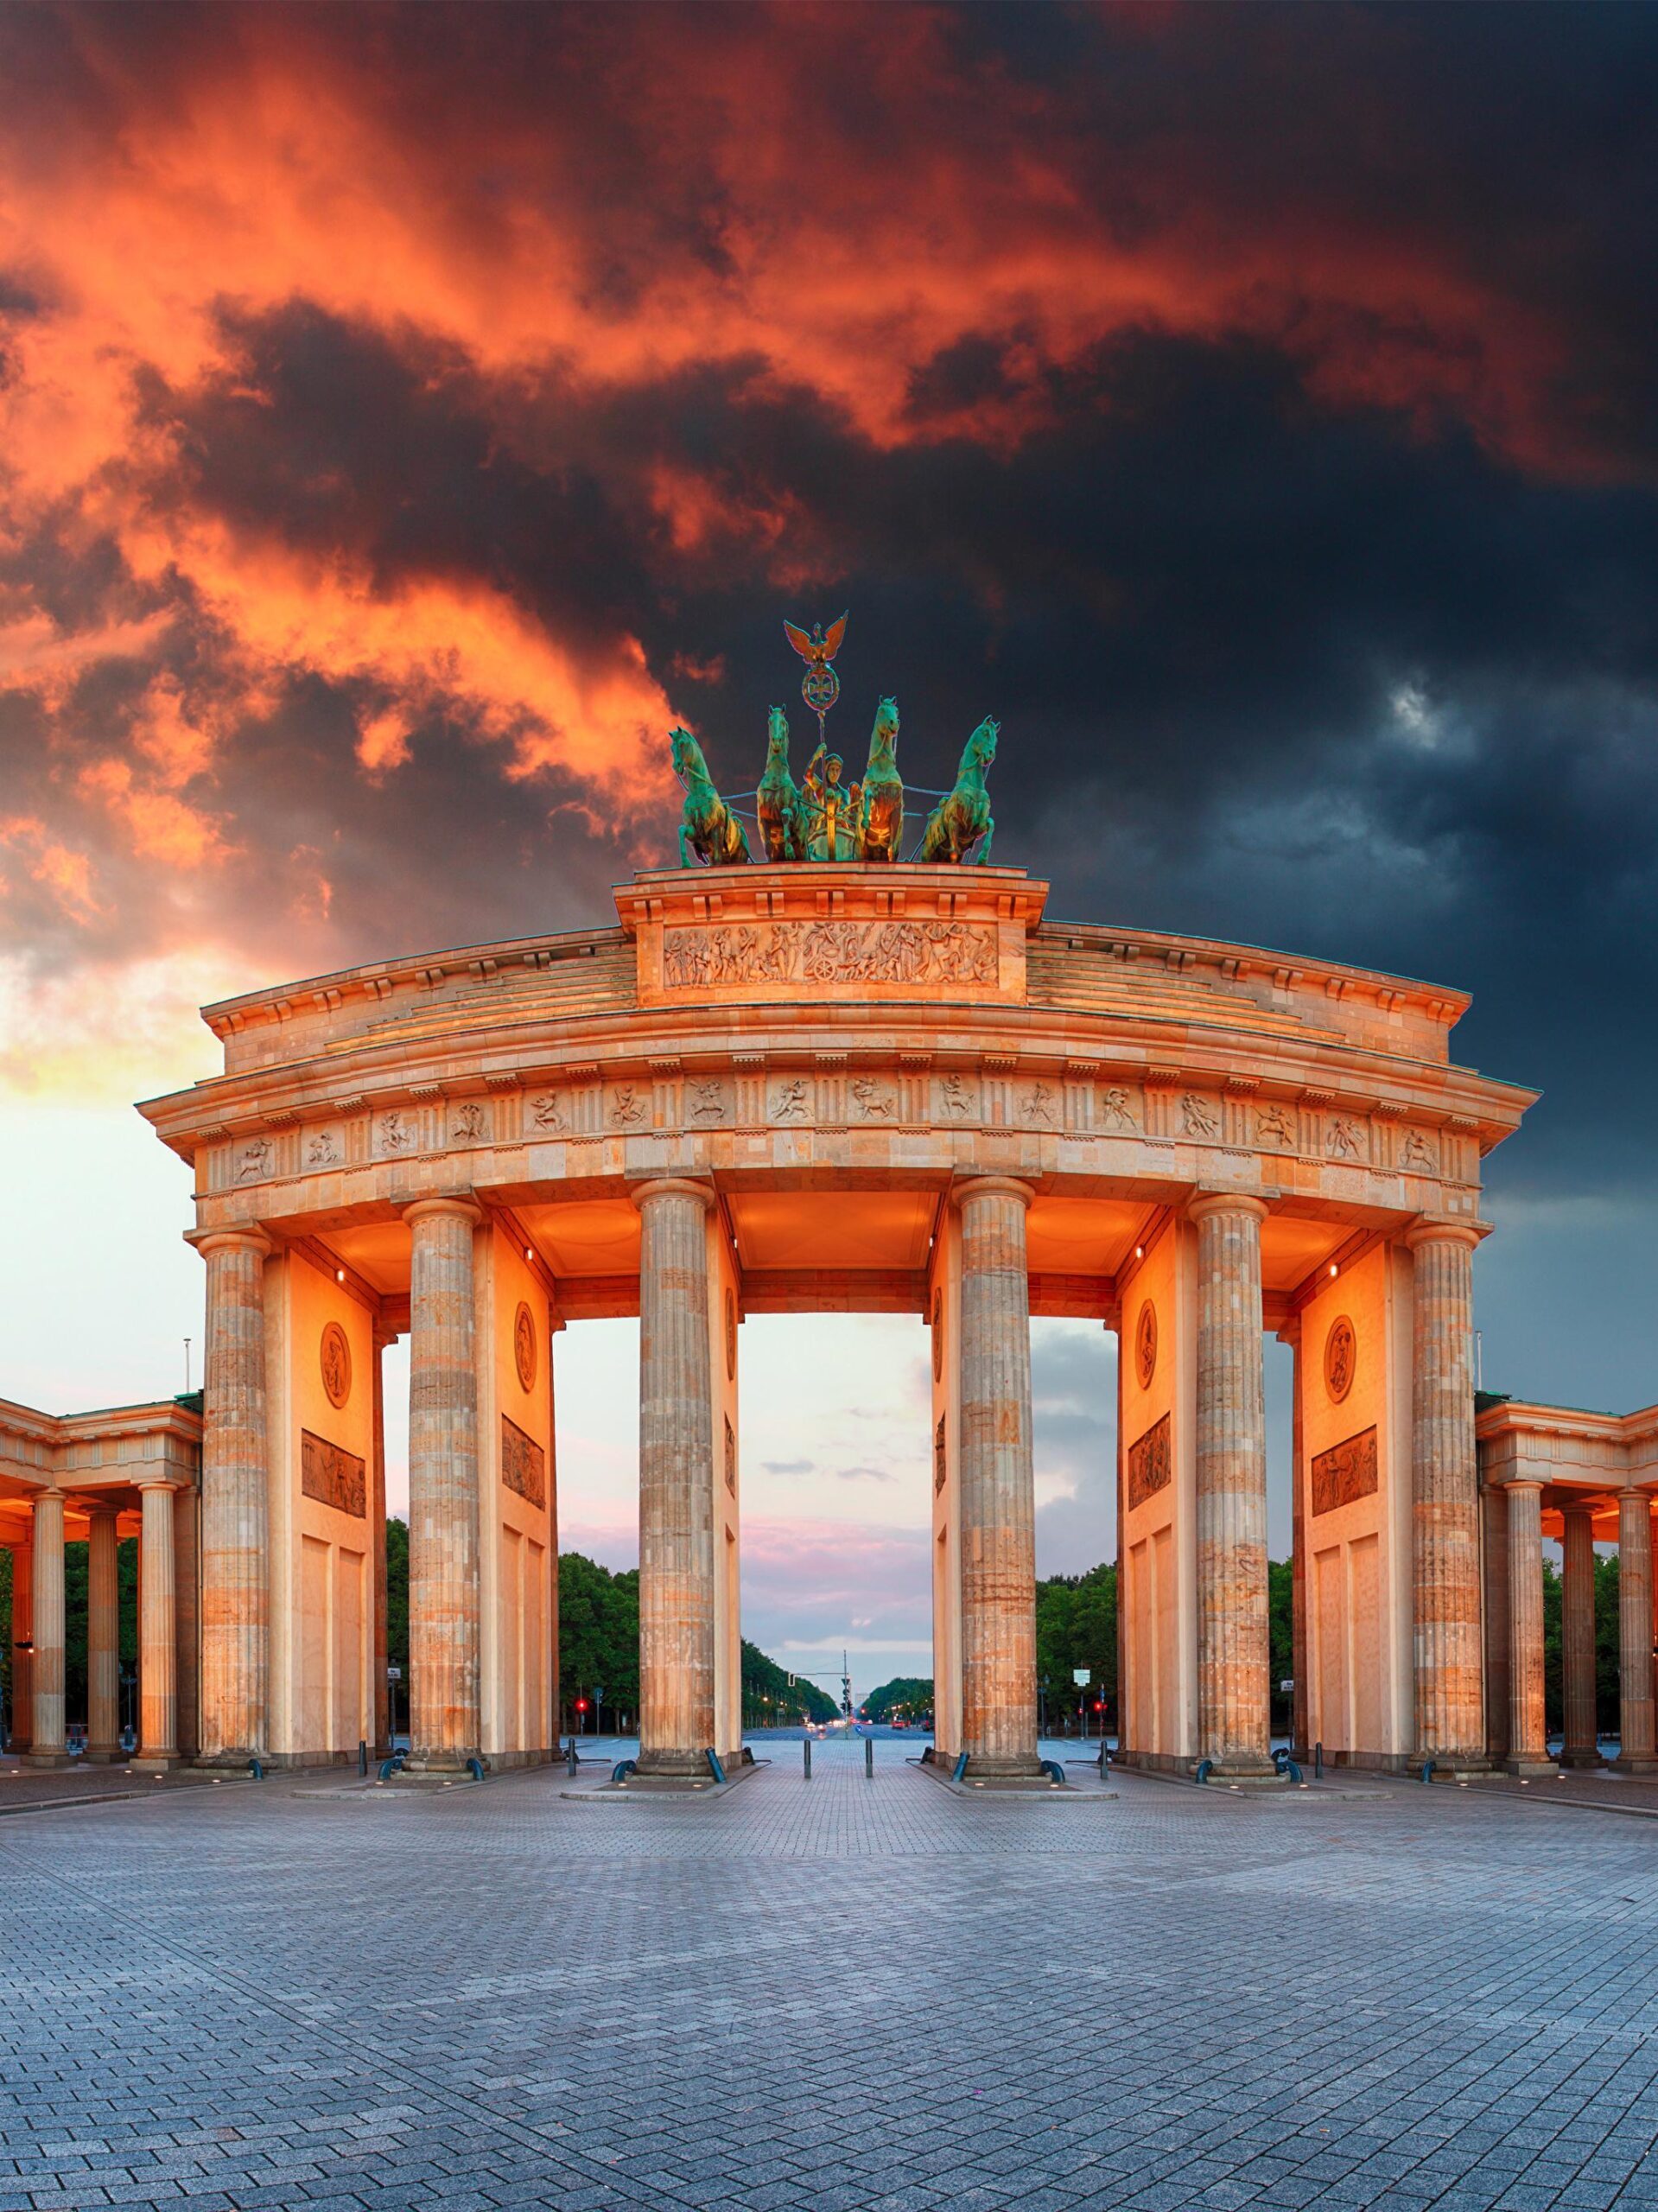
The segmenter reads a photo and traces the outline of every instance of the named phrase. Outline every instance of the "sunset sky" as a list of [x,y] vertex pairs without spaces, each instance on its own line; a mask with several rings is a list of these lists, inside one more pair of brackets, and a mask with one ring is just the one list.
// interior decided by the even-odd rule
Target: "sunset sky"
[[[857,752],[880,691],[899,695],[906,774],[936,786],[983,713],[1002,719],[996,855],[1052,879],[1051,913],[1230,937],[1430,976],[1473,991],[1458,1056],[1545,1092],[1521,1135],[1493,1160],[1477,1290],[1487,1386],[1623,1410],[1658,1398],[1658,11],[1649,8],[1020,8],[14,5],[0,40],[0,1095],[5,1132],[3,1395],[59,1411],[175,1389],[201,1313],[184,1175],[130,1109],[212,1068],[200,1001],[361,959],[604,920],[616,877],[669,856],[677,804],[664,732],[689,721],[727,789],[754,783],[768,706],[798,683],[779,623],[850,614],[838,734]],[[918,1325],[764,1321],[745,1332],[747,1625],[773,1651],[853,1641],[862,1684],[926,1662],[924,1406]],[[1036,1337],[1043,1567],[1110,1555],[1111,1342],[1045,1324]],[[632,1546],[632,1331],[598,1324],[560,1339],[565,1536],[621,1563]],[[872,1379],[854,1408],[837,1379],[861,1361]]]

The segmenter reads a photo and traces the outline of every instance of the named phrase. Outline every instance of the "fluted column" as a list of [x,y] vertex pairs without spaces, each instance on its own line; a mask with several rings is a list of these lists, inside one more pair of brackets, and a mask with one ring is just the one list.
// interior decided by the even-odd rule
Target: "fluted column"
[[1189,1209],[1198,1234],[1197,1283],[1196,1516],[1198,1652],[1198,1757],[1213,1762],[1216,1780],[1272,1777],[1266,1468],[1260,1228],[1267,1210],[1260,1200],[1234,1193],[1201,1196]]
[[960,1335],[960,1480],[963,1746],[975,1776],[1039,1774],[1036,1686],[1034,1510],[1026,1220],[1032,1190],[1015,1179],[984,1175],[962,1183],[957,1193],[962,1228]]
[[459,1771],[480,1751],[479,1455],[475,1357],[473,1230],[481,1211],[467,1199],[441,1198],[416,1201],[403,1211],[411,1231],[410,1424],[410,1752],[407,1765],[416,1772]]
[[132,1764],[143,1770],[157,1770],[177,1764],[177,1685],[176,1585],[174,1535],[174,1494],[170,1483],[153,1482],[141,1486],[139,1644],[139,1751]]
[[267,1743],[270,1627],[269,1476],[264,1277],[270,1242],[255,1230],[209,1234],[198,1243],[207,1269],[201,1490],[200,1703],[200,1764],[241,1764]]
[[11,1680],[12,1683],[10,1751],[19,1756],[31,1748],[33,1732],[33,1542],[12,1547]]
[[1658,1757],[1655,1753],[1655,1718],[1653,1685],[1653,1589],[1650,1491],[1629,1487],[1619,1491],[1620,1750],[1614,1764],[1622,1772],[1648,1773],[1658,1771]]
[[1560,1764],[1565,1767],[1598,1767],[1602,1763],[1597,1743],[1595,1567],[1592,1505],[1568,1505],[1564,1511],[1562,1624],[1564,1710],[1564,1744]]
[[377,1754],[391,1751],[391,1688],[388,1679],[388,1593],[384,1440],[384,1349],[395,1338],[377,1317],[373,1325],[371,1362],[372,1414],[372,1552],[373,1569],[373,1629],[372,1637],[373,1744]]
[[1309,1686],[1307,1674],[1309,1657],[1306,1618],[1305,1506],[1303,1472],[1304,1433],[1302,1390],[1305,1377],[1301,1322],[1297,1315],[1280,1332],[1280,1338],[1292,1351],[1292,1674],[1293,1684],[1292,1708],[1292,1746],[1298,1759],[1309,1756],[1307,1720]]
[[36,1494],[34,1504],[34,1585],[32,1764],[56,1767],[67,1763],[65,1723],[65,1629],[64,1496],[60,1491],[48,1490]]
[[1524,1776],[1553,1771],[1547,1752],[1545,1717],[1540,1483],[1520,1480],[1506,1486],[1510,1669],[1510,1731],[1507,1771]]
[[1417,1756],[1458,1767],[1485,1765],[1478,1502],[1471,1349],[1471,1256],[1477,1236],[1468,1225],[1424,1222],[1408,1230],[1406,1241],[1413,1255],[1413,1660]]
[[106,1764],[120,1758],[118,1512],[113,1506],[93,1504],[89,1510],[88,1563],[88,1717],[86,1759]]
[[684,1179],[664,1179],[637,1186],[632,1196],[641,1214],[639,1470],[640,1580],[640,1771],[647,1775],[705,1775],[705,1751],[715,1745],[715,1586],[714,1474],[706,1211],[715,1195],[708,1185]]

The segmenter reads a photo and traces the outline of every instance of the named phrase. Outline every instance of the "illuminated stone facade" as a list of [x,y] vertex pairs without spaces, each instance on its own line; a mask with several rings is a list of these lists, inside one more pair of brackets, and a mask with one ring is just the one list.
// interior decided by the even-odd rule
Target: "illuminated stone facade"
[[380,1346],[411,1332],[412,1737],[428,1766],[545,1758],[556,1738],[556,1494],[551,1340],[589,1316],[640,1314],[644,1763],[669,1777],[739,1749],[737,1590],[741,1493],[737,1388],[741,1318],[766,1311],[903,1312],[933,1329],[934,1621],[939,1751],[1015,1781],[1035,1766],[1029,1315],[1079,1315],[1119,1329],[1124,1748],[1143,1763],[1248,1777],[1267,1770],[1262,1331],[1297,1346],[1298,1732],[1339,1759],[1470,1765],[1487,1751],[1469,1284],[1483,1154],[1515,1128],[1531,1094],[1452,1065],[1448,1036],[1467,1001],[1455,991],[1229,944],[1045,920],[1046,886],[1007,868],[799,866],[643,874],[617,893],[618,926],[368,965],[209,1007],[225,1072],[143,1110],[193,1166],[209,1294],[200,1691],[203,1756],[340,1757],[384,1730]]

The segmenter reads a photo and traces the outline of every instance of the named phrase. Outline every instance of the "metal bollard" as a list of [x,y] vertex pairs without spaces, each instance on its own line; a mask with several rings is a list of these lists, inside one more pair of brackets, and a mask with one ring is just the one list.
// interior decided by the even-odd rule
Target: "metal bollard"
[[358,1757],[358,1770],[360,1777],[366,1777],[368,1770],[368,1749],[365,1739],[359,1739]]
[[866,1777],[873,1779],[874,1770],[873,1738],[866,1738],[864,1742]]
[[577,1775],[579,1760],[575,1738],[573,1733],[569,1741],[568,1752],[568,1771],[572,1777]]
[[804,1779],[810,1780],[812,1776],[812,1741],[808,1738],[804,1740]]
[[1323,1768],[1323,1749],[1322,1741],[1315,1743],[1314,1756],[1315,1778],[1322,1778]]

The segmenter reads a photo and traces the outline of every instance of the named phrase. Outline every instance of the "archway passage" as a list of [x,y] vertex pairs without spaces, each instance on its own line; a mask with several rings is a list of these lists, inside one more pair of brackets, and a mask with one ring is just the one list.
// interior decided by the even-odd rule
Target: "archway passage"
[[209,1269],[200,1730],[206,1758],[343,1756],[384,1719],[382,1343],[409,1337],[412,1760],[429,1771],[548,1756],[553,1741],[556,1498],[551,1420],[553,1338],[583,1315],[638,1315],[642,1766],[670,1781],[740,1743],[738,1357],[745,1315],[826,1310],[921,1316],[930,1336],[934,1669],[939,1741],[994,1781],[1036,1764],[1030,1315],[1056,1313],[1119,1328],[1124,1716],[1132,1756],[1248,1778],[1269,1771],[1262,1331],[1299,1341],[1296,1680],[1351,1758],[1471,1764],[1485,1750],[1477,1497],[1469,1351],[1480,1155],[1515,1128],[1531,1095],[1452,1065],[1447,1039],[1466,1001],[1443,988],[1205,941],[1044,922],[1045,887],[1013,869],[805,866],[647,874],[618,890],[616,928],[384,963],[209,1008],[226,1073],[145,1110],[198,1173],[198,1242]]

